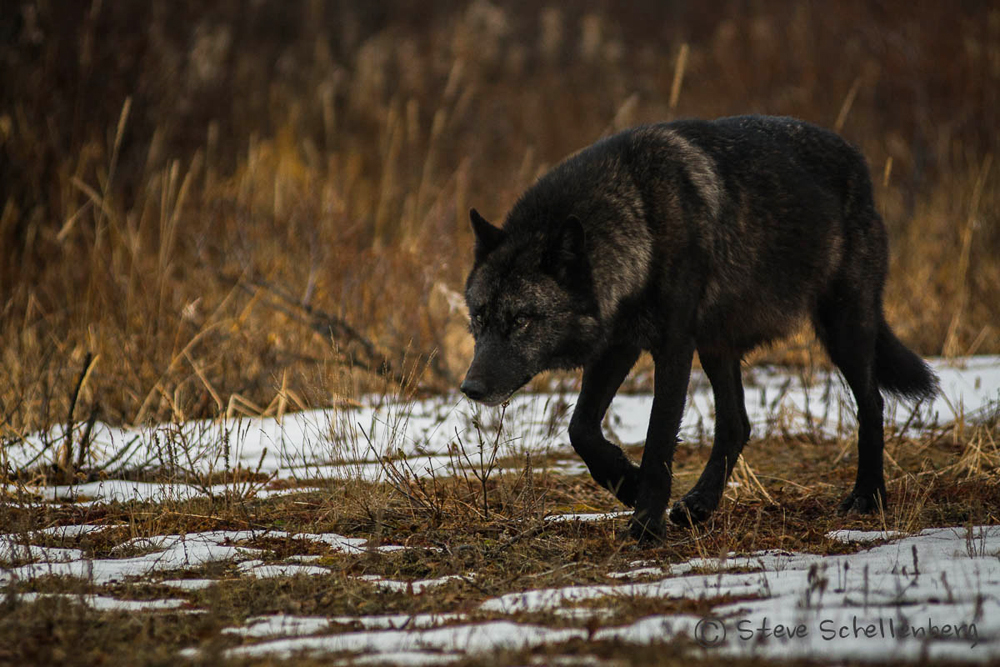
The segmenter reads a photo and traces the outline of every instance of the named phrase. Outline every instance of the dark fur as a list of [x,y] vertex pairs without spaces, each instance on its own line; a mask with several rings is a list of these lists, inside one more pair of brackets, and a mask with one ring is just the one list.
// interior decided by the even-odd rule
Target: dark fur
[[[475,341],[475,356],[461,389],[471,398],[491,404],[502,402],[541,370],[583,367],[583,387],[569,429],[570,440],[597,480],[635,510],[632,526],[636,536],[658,532],[670,496],[672,459],[695,350],[712,384],[716,407],[715,438],[710,460],[695,487],[671,509],[670,518],[679,523],[703,521],[717,506],[731,470],[750,434],[739,365],[745,352],[788,333],[804,317],[811,318],[818,335],[857,399],[859,424],[857,481],[841,510],[871,511],[886,502],[883,468],[883,402],[879,389],[916,400],[934,394],[937,380],[924,363],[895,337],[883,317],[882,296],[888,261],[886,230],[874,206],[870,177],[863,156],[834,133],[794,119],[748,116],[707,121],[691,120],[634,128],[600,141],[561,162],[519,198],[501,230],[471,211],[476,238],[476,260],[465,287]],[[601,424],[611,400],[643,349],[651,351],[655,364],[655,395],[642,462],[638,467],[602,435]]]

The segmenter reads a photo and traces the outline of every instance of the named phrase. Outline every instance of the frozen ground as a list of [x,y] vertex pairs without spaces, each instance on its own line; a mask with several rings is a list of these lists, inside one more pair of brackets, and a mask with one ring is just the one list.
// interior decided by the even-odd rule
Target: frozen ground
[[[366,616],[271,615],[254,617],[224,632],[244,644],[228,650],[230,657],[282,658],[310,652],[332,653],[344,664],[443,664],[496,651],[546,647],[553,661],[563,651],[575,664],[601,661],[588,650],[597,641],[637,647],[666,642],[694,657],[822,658],[830,661],[949,660],[988,663],[1000,662],[1000,526],[965,526],[927,529],[919,532],[840,530],[824,537],[831,553],[854,544],[859,550],[842,556],[770,551],[675,562],[637,561],[601,573],[609,583],[512,592],[483,600],[461,613],[382,614]],[[259,482],[199,485],[195,473],[230,472],[237,467],[303,483],[343,478],[383,480],[394,475],[425,476],[488,465],[495,452],[500,456],[553,454],[554,466],[575,470],[564,429],[576,395],[520,395],[505,409],[503,429],[497,432],[501,409],[481,411],[455,396],[409,404],[382,400],[357,408],[215,423],[203,422],[126,429],[97,426],[90,464],[104,468],[109,480],[70,487],[31,487],[25,504],[71,501],[82,504],[192,498],[199,495],[261,496],[286,493]],[[84,595],[27,592],[18,595],[27,602],[61,595],[93,610],[153,614],[201,614],[193,594],[232,579],[343,576],[345,564],[408,547],[334,534],[219,530],[135,538],[118,544],[106,558],[88,558],[79,546],[106,530],[125,530],[124,524],[63,526],[0,535],[0,591],[10,591],[13,583],[53,578],[89,582]],[[836,434],[854,430],[853,407],[838,376],[818,375],[810,382],[796,374],[768,369],[746,369],[747,403],[756,436],[807,431]],[[1000,357],[933,362],[942,382],[942,396],[912,413],[890,401],[887,419],[910,429],[986,418],[1000,406]],[[365,591],[419,596],[461,585],[476,587],[477,571],[430,578],[349,575]],[[642,442],[652,397],[640,394],[617,397],[607,427],[621,443]],[[0,462],[24,469],[52,462],[63,440],[60,428],[7,447]],[[703,377],[694,376],[682,434],[694,443],[709,438],[713,420],[711,392]],[[569,522],[625,527],[626,512],[593,512],[546,517],[560,530]],[[121,600],[117,586],[140,582],[161,584],[168,593],[161,599]],[[663,601],[664,612],[615,622],[615,611],[631,601]],[[175,475],[187,483],[159,484],[114,479],[115,474],[146,469]],[[308,552],[276,559],[266,552],[267,539],[291,539],[310,546]],[[698,600],[699,613],[669,612]],[[8,488],[3,502],[15,502],[18,493]],[[199,655],[193,645],[184,654]]]
[[[671,573],[684,573],[695,567],[713,574],[682,574],[652,582],[612,586],[571,587],[510,594],[484,602],[483,609],[507,613],[551,611],[615,596],[700,599],[731,597],[744,599],[714,606],[710,615],[647,617],[628,627],[601,629],[595,639],[604,633],[631,642],[663,641],[680,633],[691,637],[702,647],[728,654],[774,658],[817,657],[833,660],[939,659],[981,661],[1000,659],[1000,527],[931,529],[851,555],[825,556],[777,552],[764,552],[722,560],[711,559],[671,566]],[[860,533],[854,537],[867,542],[880,536]],[[851,534],[830,534],[837,541],[851,540]]]
[[[0,572],[0,584],[44,576],[65,576],[81,578],[100,584],[119,582],[150,575],[156,572],[188,568],[219,561],[238,561],[242,570],[257,576],[284,576],[292,574],[322,574],[329,570],[296,564],[268,565],[253,558],[260,550],[238,546],[242,542],[264,535],[270,538],[286,538],[289,534],[279,531],[260,532],[244,531],[213,531],[201,533],[134,538],[116,547],[121,554],[137,551],[148,552],[140,556],[99,559],[86,559],[79,550],[46,548],[30,544],[32,534],[0,535],[0,560],[5,566]],[[322,543],[331,551],[356,553],[366,549],[366,540],[332,534],[300,534],[293,536],[298,539]],[[10,565],[19,561],[30,561],[22,565]]]
[[[195,495],[234,493],[243,496],[268,492],[260,485],[245,482],[209,487],[180,484],[162,485],[114,480],[115,472],[156,468],[190,480],[192,473],[217,473],[239,468],[297,480],[358,478],[384,481],[387,466],[399,474],[421,476],[448,474],[488,462],[495,448],[499,457],[552,453],[565,458],[568,471],[582,470],[569,447],[565,431],[575,394],[518,394],[506,408],[499,436],[501,409],[482,409],[456,396],[406,403],[381,398],[358,408],[300,412],[277,418],[247,418],[216,422],[201,421],[130,429],[95,425],[89,461],[112,479],[87,485],[37,488],[39,498],[83,501],[183,499]],[[805,431],[835,435],[855,429],[853,401],[838,374],[816,373],[810,379],[791,371],[762,367],[744,369],[747,407],[756,437]],[[917,429],[961,419],[974,420],[997,410],[1000,405],[1000,357],[975,357],[964,359],[931,361],[941,380],[942,394],[914,412],[893,400],[887,401],[887,421]],[[622,444],[642,443],[653,398],[647,394],[622,394],[615,398],[607,423],[611,433]],[[681,436],[690,442],[710,439],[714,414],[710,387],[701,373],[693,374]],[[35,434],[7,447],[4,453],[12,468],[27,468],[54,460],[64,441],[62,426],[46,434]]]
[[[530,590],[487,599],[469,613],[321,617],[282,615],[256,617],[223,632],[259,641],[229,650],[228,655],[282,658],[310,652],[345,653],[360,661],[431,665],[495,651],[555,647],[570,641],[646,645],[677,640],[695,656],[753,656],[765,658],[823,657],[829,660],[951,660],[987,663],[1000,660],[1000,526],[928,529],[914,535],[889,539],[882,532],[840,531],[827,536],[831,541],[876,544],[854,554],[829,556],[773,551],[654,567],[640,561],[632,571],[608,574],[616,579],[643,578],[640,582]],[[256,549],[233,546],[254,536],[246,531],[219,531],[143,541],[143,556],[88,561],[73,549],[53,550],[31,545],[26,535],[0,535],[3,562],[17,557],[31,562],[2,570],[0,583],[46,575],[73,575],[99,584],[139,579],[219,560],[232,560],[259,576],[321,576],[330,572],[327,567],[289,562],[260,568]],[[608,607],[637,599],[705,600],[708,614],[652,614],[625,625],[600,624],[596,630],[518,622],[525,613],[580,619],[605,617]],[[98,610],[199,612],[182,599],[122,600],[102,595],[63,596]],[[329,550],[360,555],[369,548],[364,541],[331,534],[298,534],[296,538],[321,543]],[[376,586],[388,584],[415,595],[455,577],[407,582],[368,578]],[[215,580],[178,580],[163,582],[178,589],[213,586]],[[21,598],[31,600],[53,595],[28,593]],[[184,653],[197,656],[195,647]]]

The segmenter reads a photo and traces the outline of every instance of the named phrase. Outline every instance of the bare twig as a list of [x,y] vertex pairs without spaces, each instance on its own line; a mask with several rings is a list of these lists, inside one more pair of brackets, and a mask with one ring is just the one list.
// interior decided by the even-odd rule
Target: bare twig
[[[72,394],[67,416],[63,449],[60,456],[59,466],[67,477],[73,476],[71,467],[73,463],[72,455],[73,443],[73,419],[80,392],[91,370],[94,357],[92,353],[88,351],[85,356],[83,366],[79,375]],[[81,442],[81,449],[86,446],[86,442]],[[89,428],[86,435],[89,435]]]

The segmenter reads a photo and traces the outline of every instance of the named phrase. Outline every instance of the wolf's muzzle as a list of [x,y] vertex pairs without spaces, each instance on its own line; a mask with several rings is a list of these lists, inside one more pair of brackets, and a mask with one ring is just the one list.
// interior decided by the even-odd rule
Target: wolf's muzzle
[[480,401],[486,397],[487,393],[486,384],[475,379],[471,379],[467,377],[463,382],[460,388],[463,393],[471,399],[475,401]]

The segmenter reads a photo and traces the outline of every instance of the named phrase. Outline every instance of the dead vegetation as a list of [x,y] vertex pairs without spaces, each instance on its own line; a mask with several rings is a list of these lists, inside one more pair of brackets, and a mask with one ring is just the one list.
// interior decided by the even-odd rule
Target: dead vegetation
[[[205,7],[83,2],[68,8],[28,1],[0,18],[4,80],[0,98],[0,425],[4,439],[73,419],[81,422],[65,475],[85,452],[88,417],[125,424],[238,414],[272,414],[335,402],[416,376],[415,391],[450,389],[463,371],[469,344],[459,291],[471,254],[466,211],[472,204],[498,218],[545,166],[618,127],[677,117],[759,112],[794,115],[838,129],[861,146],[871,163],[881,210],[892,232],[893,262],[887,300],[890,321],[907,343],[926,355],[1000,352],[997,146],[1000,13],[987,5],[839,2],[837,6],[712,2],[693,6],[588,2],[571,11],[557,4],[475,2],[420,8],[396,2],[381,5],[271,2]],[[807,333],[767,355],[798,363],[822,362]]]
[[[546,521],[554,513],[620,510],[587,476],[559,473],[555,457],[499,457],[490,440],[463,443],[461,477],[418,478],[400,460],[382,459],[390,482],[285,480],[227,463],[206,475],[190,459],[207,446],[196,429],[181,429],[138,460],[130,443],[119,443],[120,459],[97,465],[90,449],[95,421],[129,424],[286,413],[310,407],[352,405],[361,393],[413,396],[449,389],[462,373],[470,342],[459,292],[472,250],[465,212],[473,204],[497,218],[544,168],[601,135],[630,125],[671,118],[757,112],[794,115],[840,130],[868,155],[894,255],[886,297],[889,321],[922,354],[1000,353],[1000,182],[995,158],[1000,122],[1000,11],[985,4],[846,2],[833,6],[779,2],[675,4],[585,2],[572,11],[556,3],[447,2],[430,5],[292,2],[149,6],[144,3],[24,3],[0,17],[0,462],[0,525],[27,544],[80,549],[90,558],[126,558],[142,553],[144,539],[214,530],[251,530],[267,564],[316,555],[329,576],[252,579],[227,562],[104,586],[78,579],[43,577],[7,585],[0,595],[0,664],[164,664],[184,648],[200,647],[199,662],[224,665],[223,650],[250,641],[220,632],[257,614],[473,613],[486,598],[509,592],[573,584],[616,583],[608,574],[644,560],[658,565],[772,549],[830,554],[858,548],[827,539],[829,530],[882,528],[912,533],[927,527],[1000,522],[1000,437],[996,417],[887,434],[888,513],[874,520],[836,517],[832,511],[853,479],[853,440],[786,431],[779,420],[749,446],[719,513],[695,532],[673,528],[663,544],[640,548],[626,539],[627,518],[590,523]],[[33,484],[101,480],[109,464],[126,464],[129,479],[188,483],[210,495],[172,502],[38,503]],[[594,656],[621,664],[689,664],[678,650],[576,642],[490,657],[490,664],[544,663],[555,656]],[[93,610],[79,602],[93,593],[134,600],[162,597],[166,578],[218,578],[211,589],[170,592],[186,602],[182,610],[135,613]],[[699,603],[620,599],[601,622],[620,624],[650,613],[700,611]],[[296,534],[329,532],[412,549],[344,555]],[[805,375],[825,360],[806,332],[759,357],[802,365]],[[39,429],[51,434],[42,458],[23,469],[12,470],[3,451]],[[694,482],[708,452],[695,442],[678,448],[676,496]],[[424,593],[382,589],[362,575],[407,580],[460,576]],[[65,538],[38,535],[40,528],[99,523],[109,530]],[[589,623],[548,614],[519,619],[567,628]],[[262,489],[309,487],[294,495],[261,498]],[[547,386],[572,387],[575,376],[540,379]],[[647,386],[650,369],[639,367],[631,388]],[[5,569],[32,560],[21,554],[0,563]],[[68,594],[30,601],[29,593]]]
[[[477,622],[503,617],[479,610],[481,602],[506,593],[572,585],[622,583],[608,574],[648,566],[663,568],[697,558],[712,559],[769,550],[842,554],[860,547],[826,538],[828,531],[847,528],[916,532],[926,527],[1000,523],[1000,483],[996,466],[978,464],[998,455],[996,422],[946,426],[917,438],[899,437],[888,444],[890,510],[882,517],[838,517],[833,510],[853,476],[853,452],[838,455],[847,440],[775,437],[751,442],[746,452],[746,470],[757,482],[752,487],[741,477],[709,524],[693,530],[672,528],[663,544],[640,547],[627,538],[627,518],[590,522],[546,520],[553,513],[620,510],[586,475],[562,475],[541,463],[500,469],[487,480],[489,512],[483,512],[483,486],[455,476],[436,480],[432,502],[414,479],[406,490],[390,484],[330,483],[322,490],[262,499],[247,496],[230,503],[206,497],[171,503],[4,505],[2,523],[29,542],[44,546],[81,549],[92,558],[127,558],[139,554],[143,537],[220,530],[251,530],[255,536],[239,544],[263,550],[257,558],[269,563],[287,563],[305,555],[329,571],[325,576],[248,577],[229,561],[106,585],[71,578],[43,576],[6,585],[0,605],[0,658],[21,663],[63,662],[67,664],[156,664],[183,648],[200,647],[200,660],[222,660],[221,651],[251,641],[220,631],[268,613],[328,617],[399,613],[460,613]],[[517,621],[555,627],[603,627],[631,622],[651,614],[704,612],[720,600],[672,600],[615,596],[581,606],[596,610],[598,617],[526,612]],[[161,599],[169,589],[169,597],[185,601],[180,610],[131,613],[88,610],[84,598],[97,594],[130,600]],[[703,445],[681,444],[676,460],[679,493],[693,483],[708,453]],[[586,645],[586,653],[639,665],[650,656],[632,645]],[[370,540],[361,553],[341,553],[307,536],[325,531]],[[106,531],[62,538],[30,536],[40,528],[81,523],[112,526]],[[496,664],[513,664],[581,650],[571,643],[489,659]],[[451,576],[456,578],[429,589],[384,589],[371,577],[408,582]],[[180,591],[159,584],[166,579],[202,577],[218,580],[208,589]],[[63,595],[28,601],[20,597],[34,593]],[[405,545],[407,550],[377,551],[381,544]]]

